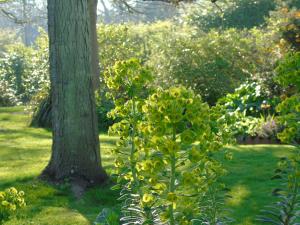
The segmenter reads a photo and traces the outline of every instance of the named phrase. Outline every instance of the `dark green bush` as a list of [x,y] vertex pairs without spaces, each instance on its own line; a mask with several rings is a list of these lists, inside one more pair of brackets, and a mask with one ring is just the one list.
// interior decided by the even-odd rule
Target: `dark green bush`
[[208,31],[211,29],[216,28],[222,29],[235,28],[242,29],[247,28],[251,28],[265,24],[265,17],[269,17],[269,12],[276,8],[276,0],[221,0],[216,2],[218,6],[213,4],[209,1],[205,2],[205,1],[200,5],[194,5],[191,9],[187,11],[184,18],[187,23],[198,27],[203,30]]

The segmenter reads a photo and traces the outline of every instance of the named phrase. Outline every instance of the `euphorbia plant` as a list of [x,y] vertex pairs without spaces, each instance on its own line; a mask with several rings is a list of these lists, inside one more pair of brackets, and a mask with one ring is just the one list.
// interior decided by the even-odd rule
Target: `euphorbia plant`
[[115,164],[118,176],[118,186],[122,189],[121,198],[124,202],[121,221],[127,224],[190,224],[194,221],[204,221],[200,218],[207,218],[201,208],[201,200],[205,198],[210,188],[224,171],[220,163],[213,159],[214,152],[220,151],[224,144],[231,140],[223,119],[218,108],[210,108],[207,104],[202,102],[201,97],[183,87],[174,87],[167,90],[158,89],[145,100],[148,91],[147,87],[151,77],[150,72],[146,69],[135,59],[123,62],[119,62],[104,76],[110,92],[110,97],[114,100],[115,109],[110,112],[110,116],[120,120],[110,128],[110,133],[120,137],[115,150],[116,160]]
[[128,223],[140,220],[140,224],[151,224],[152,216],[151,211],[144,208],[140,208],[140,203],[142,196],[140,180],[143,178],[138,173],[136,166],[137,162],[142,156],[138,150],[136,144],[142,138],[140,133],[137,128],[138,123],[142,120],[143,116],[141,111],[141,107],[145,98],[147,95],[147,85],[152,78],[149,70],[141,65],[138,59],[129,59],[131,60],[117,62],[109,71],[105,73],[105,81],[110,91],[107,95],[114,101],[115,107],[109,114],[109,116],[119,121],[109,128],[109,133],[120,137],[117,146],[114,150],[114,154],[116,155],[115,166],[117,170],[117,176],[118,186],[121,190],[121,198],[124,203],[122,220]]
[[201,97],[196,95],[192,91],[182,87],[173,87],[167,90],[158,90],[148,98],[142,108],[145,118],[143,122],[139,124],[139,130],[143,132],[144,141],[139,144],[139,151],[143,151],[145,156],[143,161],[137,163],[137,168],[139,173],[143,178],[143,195],[142,204],[146,206],[160,207],[162,213],[160,215],[162,222],[166,222],[171,225],[178,224],[190,224],[194,221],[200,221],[203,215],[197,206],[199,205],[199,201],[207,192],[211,185],[215,183],[224,170],[219,162],[213,159],[213,154],[221,149],[225,144],[231,140],[221,120],[217,110],[210,108],[207,103],[202,102]]
[[25,206],[26,204],[24,198],[24,193],[25,192],[16,190],[14,187],[10,187],[12,188],[8,188],[3,191],[0,191],[0,224],[4,223],[4,221],[9,220],[10,216],[15,213],[15,211]]

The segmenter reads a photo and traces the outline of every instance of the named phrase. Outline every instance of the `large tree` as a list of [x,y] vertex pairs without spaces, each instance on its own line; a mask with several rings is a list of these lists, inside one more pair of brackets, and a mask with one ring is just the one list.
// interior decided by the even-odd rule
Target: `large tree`
[[95,34],[96,20],[96,0],[48,0],[48,18],[49,40],[50,64],[50,74],[52,98],[52,116],[53,138],[52,153],[50,161],[48,165],[43,172],[42,176],[53,181],[60,181],[66,178],[73,180],[83,180],[91,184],[101,183],[107,178],[106,174],[101,165],[101,160],[99,148],[99,139],[97,127],[97,119],[95,109],[95,103],[94,90],[96,86],[97,64],[97,54],[94,54],[92,49],[96,50]]

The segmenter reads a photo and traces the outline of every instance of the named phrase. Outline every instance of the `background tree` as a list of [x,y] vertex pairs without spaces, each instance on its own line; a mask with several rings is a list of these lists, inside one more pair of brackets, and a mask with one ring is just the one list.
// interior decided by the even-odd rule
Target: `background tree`
[[46,0],[5,0],[0,2],[0,28],[7,30],[14,30],[18,36],[19,36],[23,43],[27,46],[33,45],[36,38],[39,34],[39,27],[46,28],[47,21],[46,10]]

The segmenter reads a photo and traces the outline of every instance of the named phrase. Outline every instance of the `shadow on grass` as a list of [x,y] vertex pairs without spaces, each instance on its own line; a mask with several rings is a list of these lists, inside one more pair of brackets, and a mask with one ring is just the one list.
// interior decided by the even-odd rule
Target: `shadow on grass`
[[[56,209],[61,211],[66,210],[77,212],[91,223],[94,221],[98,213],[104,208],[110,208],[119,212],[119,205],[117,200],[119,193],[116,191],[111,190],[111,185],[100,186],[88,189],[84,196],[80,199],[75,199],[70,190],[70,188],[67,184],[63,185],[51,185],[32,176],[7,182],[1,183],[0,189],[4,189],[13,186],[19,190],[23,190],[25,193],[25,197],[27,206],[17,214],[17,218],[22,218],[22,224],[26,221],[33,221],[41,218],[37,218],[39,214],[46,210]],[[72,221],[72,217],[68,219]]]

